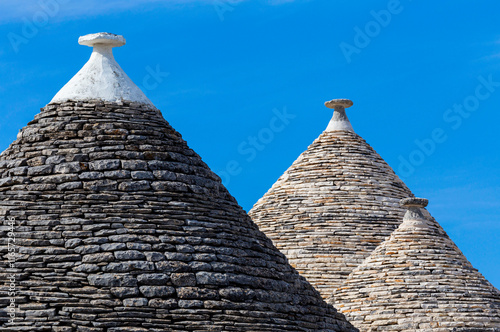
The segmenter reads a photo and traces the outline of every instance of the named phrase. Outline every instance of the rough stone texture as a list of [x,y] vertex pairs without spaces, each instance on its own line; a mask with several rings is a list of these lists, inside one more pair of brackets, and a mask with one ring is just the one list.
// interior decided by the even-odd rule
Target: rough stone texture
[[405,210],[398,203],[399,199],[414,195],[387,164],[359,135],[349,130],[324,131],[277,181],[272,187],[254,206],[249,214],[259,227],[287,257],[290,263],[318,289],[325,299],[346,279],[350,272],[364,260],[401,222]]
[[[220,180],[157,111],[137,104],[93,102],[69,102],[48,105],[19,133],[18,138],[0,157],[0,215],[17,219],[15,232],[19,248],[16,263],[18,288],[19,320],[9,325],[5,313],[0,315],[1,331],[90,331],[94,332],[185,331],[352,331],[356,330],[331,306],[326,304],[315,289],[288,264],[284,255],[280,253],[250,219],[223,186]],[[7,226],[0,227],[0,275],[2,283],[0,302],[7,305]]]
[[351,274],[344,284],[333,295],[330,301],[345,314],[352,323],[362,331],[469,331],[500,331],[500,292],[485,279],[468,261],[435,220],[426,220],[418,207],[413,207],[405,214],[405,220],[397,230],[384,242],[358,267]]

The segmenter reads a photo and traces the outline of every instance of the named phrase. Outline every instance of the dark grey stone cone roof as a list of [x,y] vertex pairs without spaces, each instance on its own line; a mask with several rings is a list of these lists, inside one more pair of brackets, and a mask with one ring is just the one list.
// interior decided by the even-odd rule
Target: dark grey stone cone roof
[[[0,231],[0,276],[2,280],[0,299],[3,308],[9,305],[9,276],[15,272],[17,319],[10,323],[6,308],[0,314],[1,331],[117,332],[172,331],[356,331],[342,315],[322,300],[318,292],[288,264],[286,259],[257,227],[222,185],[220,180],[167,122],[156,109],[143,103],[87,101],[50,103],[19,133],[18,138],[0,157],[0,213],[6,219]],[[8,218],[15,219],[14,231],[17,248],[14,270],[10,269],[8,251]]]

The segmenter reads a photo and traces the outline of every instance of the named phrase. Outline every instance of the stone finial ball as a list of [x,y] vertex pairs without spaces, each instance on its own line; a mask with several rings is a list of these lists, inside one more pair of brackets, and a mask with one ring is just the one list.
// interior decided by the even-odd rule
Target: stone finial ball
[[346,108],[352,107],[353,103],[351,100],[347,99],[334,99],[326,102],[325,101],[325,106],[329,108],[335,109],[335,108],[340,106]]
[[400,200],[399,204],[403,207],[407,207],[405,208],[412,207],[418,207],[423,208],[427,206],[428,204],[428,199],[422,198],[412,197],[408,197],[410,198],[405,198]]

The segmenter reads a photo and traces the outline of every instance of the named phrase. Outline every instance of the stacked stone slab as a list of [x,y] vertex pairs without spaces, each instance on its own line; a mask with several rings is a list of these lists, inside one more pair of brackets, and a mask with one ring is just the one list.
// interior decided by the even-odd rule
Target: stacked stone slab
[[327,106],[335,109],[333,117],[327,128],[289,168],[254,206],[249,214],[259,227],[287,257],[292,265],[327,298],[370,253],[398,227],[405,211],[399,206],[398,201],[403,198],[413,196],[411,192],[388,165],[365,140],[355,133],[345,113],[345,109],[353,104],[350,100],[341,99],[327,102]]
[[345,314],[352,323],[362,331],[478,331],[500,331],[500,292],[485,279],[468,261],[435,220],[426,220],[420,209],[427,205],[427,199],[405,199],[401,203],[409,209],[400,227],[384,242],[358,267],[353,271],[342,287],[338,289],[330,300]]
[[[318,292],[288,264],[286,258],[256,226],[223,186],[220,180],[167,122],[156,108],[144,102],[106,100],[106,95],[98,100],[64,100],[66,93],[60,93],[56,101],[50,103],[19,133],[18,137],[0,157],[0,211],[5,220],[15,219],[16,256],[14,270],[10,269],[7,244],[9,227],[6,220],[0,231],[0,274],[2,281],[0,300],[4,308],[9,305],[9,277],[15,273],[17,318],[11,323],[5,309],[0,316],[0,331],[108,332],[185,331],[357,331],[333,307],[325,303]],[[89,38],[104,45],[109,37],[119,41],[116,36],[102,35]],[[105,52],[92,57],[90,61],[114,61]],[[72,81],[80,88],[91,78],[80,75],[82,81]],[[126,78],[122,72],[115,72],[112,77]],[[110,96],[119,96],[121,91],[110,91]],[[70,83],[66,90],[76,92]],[[115,89],[125,88],[116,83]]]

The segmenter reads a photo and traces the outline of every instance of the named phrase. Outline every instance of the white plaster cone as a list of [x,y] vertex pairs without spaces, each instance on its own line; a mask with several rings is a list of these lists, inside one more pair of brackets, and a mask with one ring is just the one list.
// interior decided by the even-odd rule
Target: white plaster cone
[[328,132],[341,130],[346,131],[355,132],[345,112],[345,108],[347,108],[353,105],[352,101],[348,99],[334,99],[325,103],[325,106],[329,108],[334,109],[334,113],[325,131]]
[[127,75],[115,60],[112,51],[112,47],[119,47],[125,45],[126,41],[122,36],[106,33],[98,33],[79,37],[79,44],[93,47],[93,51],[89,60],[83,67],[55,96],[51,102],[80,101],[99,100],[111,102],[137,102],[155,108],[153,104],[140,89]]

